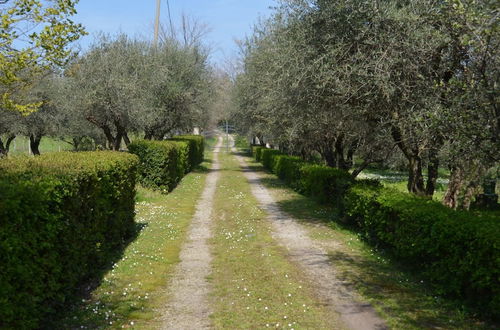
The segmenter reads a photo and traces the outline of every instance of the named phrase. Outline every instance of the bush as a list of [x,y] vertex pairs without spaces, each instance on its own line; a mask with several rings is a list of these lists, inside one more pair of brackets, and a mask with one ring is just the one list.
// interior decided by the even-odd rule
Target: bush
[[300,168],[300,178],[299,191],[304,194],[312,197],[323,203],[330,203],[342,210],[343,206],[343,197],[345,192],[354,181],[348,172],[339,169],[318,165],[307,165]]
[[440,293],[462,298],[492,313],[493,317],[500,317],[500,285],[498,281],[500,274],[500,226],[497,218],[477,216],[469,212],[454,211],[434,201],[391,189],[364,184],[355,184],[345,195],[346,215],[359,227],[364,237],[375,245],[389,249],[399,259],[420,269]]
[[274,162],[276,157],[282,154],[281,153],[281,152],[277,150],[271,149],[265,149],[261,150],[261,161],[264,167],[269,170],[272,171],[274,167]]
[[204,158],[204,137],[197,135],[183,135],[181,136],[177,136],[170,139],[172,141],[186,141],[189,145],[189,165],[187,168],[187,173],[203,162]]
[[500,224],[494,215],[476,215],[471,212],[461,212],[450,209],[435,201],[384,187],[378,180],[353,180],[348,172],[324,166],[307,164],[296,157],[281,155],[278,151],[254,146],[254,156],[296,190],[321,202],[335,205],[345,221],[356,226],[363,237],[372,244],[391,251],[395,257],[419,270],[434,286],[438,293],[463,299],[495,318],[500,318],[500,229]]
[[266,149],[265,147],[261,146],[253,146],[252,149],[252,153],[256,160],[256,161],[260,162],[261,160],[261,156],[262,150]]
[[139,177],[139,181],[143,186],[168,192],[173,190],[184,175],[189,167],[189,163],[188,159],[190,150],[188,142],[178,141],[160,141],[138,140],[131,143],[128,148],[131,153],[136,155],[140,158]]
[[288,185],[295,189],[299,189],[300,179],[300,171],[301,167],[307,164],[298,157],[281,155],[275,157],[273,172]]
[[135,232],[134,209],[136,174],[138,163],[137,157],[126,153],[104,152],[88,152],[76,153],[64,152],[55,154],[47,154],[34,158],[14,158],[0,161],[0,328],[39,328],[50,315],[54,314],[69,301],[79,284],[89,279],[108,262],[110,258]]

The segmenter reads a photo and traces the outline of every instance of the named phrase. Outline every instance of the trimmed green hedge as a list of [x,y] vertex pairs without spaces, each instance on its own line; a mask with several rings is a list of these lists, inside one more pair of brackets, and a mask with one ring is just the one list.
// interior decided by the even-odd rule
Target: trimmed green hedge
[[139,160],[133,155],[115,152],[86,152],[76,153],[65,152],[45,155],[33,158],[0,159],[0,328],[38,328],[44,324],[44,320],[66,304],[80,283],[91,278],[109,261],[111,256],[135,233],[134,214],[136,175]]
[[260,152],[261,161],[265,168],[271,171],[274,169],[275,158],[280,155],[281,155],[281,152],[277,150],[271,149],[262,149]]
[[137,140],[128,145],[129,152],[138,156],[140,160],[139,177],[139,182],[144,186],[153,189],[157,189],[166,192],[172,191],[183,177],[187,167],[188,151],[188,146],[186,142],[163,141]]
[[260,162],[261,160],[261,156],[262,150],[265,150],[266,148],[262,146],[252,146],[252,153],[256,161]]
[[500,222],[492,216],[480,216],[470,212],[461,212],[450,209],[437,202],[383,187],[378,180],[353,180],[348,172],[324,166],[307,164],[297,157],[285,156],[275,150],[253,147],[254,154],[266,167],[276,174],[294,189],[321,202],[335,205],[344,220],[356,226],[365,239],[374,245],[390,250],[398,259],[407,263],[422,271],[423,275],[431,282],[439,293],[463,299],[495,318],[500,318]]
[[396,257],[405,262],[419,268],[441,294],[464,298],[484,311],[490,312],[493,317],[500,318],[500,223],[493,217],[476,215],[472,213],[452,210],[434,201],[391,189],[362,183],[353,185],[344,196],[346,216],[359,227],[365,238],[373,244],[391,250]]
[[308,164],[299,158],[300,157],[281,155],[275,156],[273,172],[288,185],[294,189],[299,190],[300,188],[300,179],[301,177],[300,172],[300,168]]
[[305,165],[300,168],[300,184],[299,188],[301,193],[314,198],[323,203],[330,203],[334,205],[338,208],[343,208],[343,202],[342,198],[345,192],[354,181],[348,172],[338,169],[320,165]]
[[302,161],[297,157],[287,156],[283,155],[280,151],[272,149],[268,149],[257,147],[255,153],[260,154],[260,158],[263,165],[284,180],[285,182],[304,195],[312,197],[323,203],[331,203],[341,209],[343,208],[343,202],[342,197],[347,189],[354,181],[348,172],[330,167],[319,165],[311,165]]
[[192,170],[198,165],[202,163],[204,159],[204,137],[197,135],[184,135],[180,136],[176,136],[168,140],[175,141],[186,141],[189,145],[189,165],[187,169],[187,173]]
[[140,160],[139,177],[139,181],[143,186],[168,192],[172,191],[184,176],[187,173],[201,162],[203,158],[203,151],[199,150],[204,147],[203,137],[194,136],[192,137],[181,136],[165,141],[138,140],[133,142],[128,146],[129,152],[138,156]]

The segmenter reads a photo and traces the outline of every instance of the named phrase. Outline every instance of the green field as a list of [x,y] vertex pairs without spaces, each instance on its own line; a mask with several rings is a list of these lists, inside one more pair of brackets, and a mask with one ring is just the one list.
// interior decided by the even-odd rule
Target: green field
[[[40,153],[66,151],[74,149],[70,144],[59,139],[48,137],[43,137],[40,144]],[[27,155],[31,154],[29,143],[29,138],[24,136],[17,136],[11,144],[9,154],[12,155]]]

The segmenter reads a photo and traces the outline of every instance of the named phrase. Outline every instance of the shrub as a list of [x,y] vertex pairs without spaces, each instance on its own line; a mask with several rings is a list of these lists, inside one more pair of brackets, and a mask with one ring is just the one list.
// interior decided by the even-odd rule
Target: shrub
[[0,328],[39,328],[47,317],[57,312],[70,298],[79,284],[92,277],[135,232],[134,205],[136,174],[138,163],[137,157],[126,153],[104,152],[88,152],[76,153],[64,152],[55,154],[47,154],[34,158],[17,158],[0,161]]
[[252,153],[255,158],[256,161],[260,162],[261,160],[261,156],[262,150],[266,149],[265,147],[261,146],[253,146],[252,149]]
[[299,191],[306,195],[314,198],[323,203],[330,203],[341,209],[343,208],[343,196],[348,187],[353,183],[353,179],[348,172],[339,169],[318,165],[308,165],[300,167],[300,178]]
[[138,140],[131,143],[128,148],[131,153],[136,155],[140,158],[139,177],[139,181],[143,186],[168,192],[172,191],[185,174],[189,166],[188,162],[189,146],[187,142],[179,141],[160,141]]
[[204,159],[204,137],[197,135],[184,135],[180,136],[175,136],[169,140],[176,141],[186,141],[189,145],[189,166],[186,173],[194,169],[198,165],[202,163]]
[[277,150],[271,149],[265,149],[261,150],[261,161],[264,167],[269,170],[272,171],[274,167],[274,162],[276,157],[282,154],[281,153],[281,152]]
[[434,201],[391,189],[361,184],[356,184],[348,190],[345,196],[346,215],[358,225],[364,237],[374,244],[389,249],[399,259],[420,269],[440,293],[462,298],[491,312],[498,318],[500,309],[500,285],[498,281],[500,274],[500,226],[497,218],[477,216],[469,212],[454,211]]
[[274,164],[273,172],[288,185],[295,189],[298,189],[300,181],[300,171],[301,167],[307,164],[298,157],[282,155],[278,155],[280,156],[276,156]]
[[353,180],[348,172],[324,166],[307,164],[296,157],[281,155],[278,151],[254,146],[254,154],[268,169],[272,169],[281,179],[303,194],[314,198],[321,202],[333,204],[349,223],[356,226],[363,237],[373,245],[389,250],[395,257],[419,270],[435,288],[438,293],[452,296],[465,300],[496,319],[500,319],[500,224],[494,214],[486,214],[476,215],[471,212],[463,212],[450,209],[435,201],[384,187],[378,180]]

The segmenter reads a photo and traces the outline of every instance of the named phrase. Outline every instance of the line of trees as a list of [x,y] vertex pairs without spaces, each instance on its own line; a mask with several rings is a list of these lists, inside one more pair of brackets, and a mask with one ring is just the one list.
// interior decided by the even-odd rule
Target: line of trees
[[[82,27],[71,22],[68,17],[74,13],[74,1],[55,1],[51,8],[60,10],[60,16],[34,16],[42,2],[23,0],[17,0],[10,7],[2,8],[4,28],[12,34],[1,45],[2,61],[7,59],[7,48],[16,40],[22,44],[23,36],[13,28],[6,25],[9,20],[22,15],[18,24],[23,26],[35,24],[37,20],[48,19],[48,26],[54,25],[66,31],[66,39],[61,39],[59,47],[63,49],[55,60],[53,53],[39,51],[39,61],[12,70],[11,75],[23,77],[10,84],[2,82],[4,102],[0,109],[0,155],[7,155],[11,143],[17,135],[29,136],[31,152],[35,155],[40,154],[39,146],[43,136],[50,136],[68,142],[76,150],[86,150],[98,148],[117,150],[130,143],[131,134],[142,138],[160,140],[175,134],[191,132],[195,126],[204,127],[210,122],[211,112],[216,90],[214,69],[209,62],[210,49],[203,41],[209,29],[198,21],[184,16],[180,28],[162,29],[159,45],[153,45],[145,39],[131,38],[123,34],[115,36],[99,35],[89,49],[80,55],[70,52],[67,48],[70,42],[76,40],[76,33],[84,34]],[[24,52],[31,54],[30,44],[37,44],[38,39],[33,39],[24,50],[17,50],[16,54]],[[58,34],[49,34],[58,41]],[[50,38],[41,34],[40,38]],[[4,71],[5,78],[10,75]],[[17,59],[9,59],[17,63]]]
[[418,195],[432,196],[435,190],[439,167],[448,167],[451,172],[450,183],[443,202],[450,207],[468,207],[472,196],[484,176],[500,160],[500,115],[498,87],[500,82],[498,3],[487,0],[399,0],[379,1],[357,0],[280,0],[272,17],[257,25],[252,36],[243,43],[243,68],[236,80],[233,95],[236,108],[233,114],[243,131],[278,146],[281,150],[307,158],[319,155],[327,165],[347,170],[356,176],[370,164],[403,157],[409,174],[407,190]]

